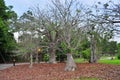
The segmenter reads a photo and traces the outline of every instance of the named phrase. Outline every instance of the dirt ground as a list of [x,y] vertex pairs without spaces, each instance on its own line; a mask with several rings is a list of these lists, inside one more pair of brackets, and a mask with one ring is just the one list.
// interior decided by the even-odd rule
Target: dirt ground
[[64,71],[65,63],[50,64],[46,63],[43,63],[39,64],[35,64],[34,63],[33,68],[29,68],[29,64],[21,65],[14,66],[4,70],[0,70],[0,80],[73,80],[77,79],[81,77],[93,77],[97,78],[101,80],[120,80],[120,64],[119,66],[117,65],[100,64],[91,64],[85,63],[77,64],[77,69],[76,71],[68,72]]

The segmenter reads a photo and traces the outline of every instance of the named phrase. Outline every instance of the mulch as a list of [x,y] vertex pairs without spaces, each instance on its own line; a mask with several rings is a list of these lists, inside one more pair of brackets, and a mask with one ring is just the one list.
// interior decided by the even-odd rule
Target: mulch
[[77,64],[77,70],[75,71],[64,71],[65,63],[50,64],[46,63],[41,63],[39,64],[34,64],[32,68],[29,68],[29,64],[21,65],[14,66],[4,70],[0,70],[0,80],[75,80],[81,77],[91,77],[98,78],[100,80],[120,80],[120,65],[116,65],[100,64],[97,63],[93,64],[85,63]]

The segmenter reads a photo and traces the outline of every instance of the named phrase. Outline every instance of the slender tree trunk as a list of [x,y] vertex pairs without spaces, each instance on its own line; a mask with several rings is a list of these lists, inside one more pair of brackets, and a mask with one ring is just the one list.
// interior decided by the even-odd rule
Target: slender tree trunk
[[72,54],[68,53],[67,56],[67,60],[65,68],[65,71],[75,71],[75,70],[77,67],[73,59],[73,58]]
[[35,62],[38,63],[39,62],[38,57],[38,53],[36,53],[36,58]]
[[32,68],[33,64],[33,56],[31,52],[30,57],[30,64],[29,68]]

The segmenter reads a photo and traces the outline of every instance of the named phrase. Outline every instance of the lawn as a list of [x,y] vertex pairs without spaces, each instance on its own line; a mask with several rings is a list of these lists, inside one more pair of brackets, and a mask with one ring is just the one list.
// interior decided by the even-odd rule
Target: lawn
[[74,59],[75,63],[84,63],[86,61],[82,58],[78,58]]
[[82,77],[78,79],[73,79],[76,80],[100,80],[96,78],[84,77]]
[[98,63],[110,64],[119,65],[120,65],[120,60],[99,60]]
[[[109,64],[120,65],[120,60],[116,59],[110,60],[112,59],[108,59],[104,57],[105,58],[103,58],[99,60],[98,59],[98,63]],[[82,59],[78,58],[73,60],[77,63],[85,63],[89,61]]]
[[98,63],[109,64],[120,65],[120,60],[118,60],[115,56],[112,60],[111,57],[104,56],[103,58],[102,56],[100,60],[98,60]]

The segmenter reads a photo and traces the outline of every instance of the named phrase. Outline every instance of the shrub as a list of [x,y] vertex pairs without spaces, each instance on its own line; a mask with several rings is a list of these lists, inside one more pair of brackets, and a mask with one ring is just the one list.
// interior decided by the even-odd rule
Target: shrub
[[90,56],[90,49],[85,49],[87,50],[82,51],[82,57],[85,59],[89,60]]
[[117,58],[120,60],[120,54],[118,54]]
[[44,54],[43,59],[43,61],[47,62],[49,59],[49,55],[48,54]]

